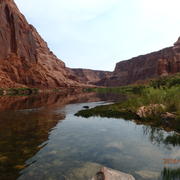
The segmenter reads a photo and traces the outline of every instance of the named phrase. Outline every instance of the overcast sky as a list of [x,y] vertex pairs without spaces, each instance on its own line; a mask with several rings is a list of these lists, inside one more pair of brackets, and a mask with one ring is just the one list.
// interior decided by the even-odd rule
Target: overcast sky
[[180,0],[50,0],[15,0],[22,13],[26,16],[30,24],[34,25],[43,38],[47,41],[50,48],[58,57],[66,63],[66,66],[76,68],[85,68],[107,70],[113,70],[117,62],[128,59],[135,56],[151,52],[166,47],[171,46],[177,39],[180,35],[180,16],[179,14]]

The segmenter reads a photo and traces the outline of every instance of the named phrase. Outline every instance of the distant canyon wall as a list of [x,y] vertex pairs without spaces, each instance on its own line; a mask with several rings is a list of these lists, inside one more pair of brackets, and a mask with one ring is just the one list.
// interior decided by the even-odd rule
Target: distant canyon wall
[[0,88],[25,87],[33,87],[45,89],[52,88],[86,87],[89,84],[95,84],[99,86],[118,86],[131,84],[151,78],[180,72],[180,39],[175,43],[173,47],[166,48],[162,50],[130,59],[126,61],[122,61],[117,64],[114,72],[90,70],[88,69],[71,69],[66,67],[64,62],[57,58],[49,48],[46,42],[42,38],[33,26],[29,24],[23,15],[21,14],[13,0],[0,0]]
[[159,51],[144,55],[139,56],[128,60],[117,63],[114,71],[110,77],[102,79],[98,82],[95,84],[102,86],[120,86],[127,85],[135,83],[149,79],[154,78],[161,76],[164,76],[180,72],[180,37],[176,43],[175,43],[173,47],[166,48]]
[[71,69],[72,73],[79,81],[80,82],[84,83],[85,84],[95,84],[101,80],[107,78],[109,78],[112,74],[112,72],[108,71],[93,70],[89,69],[84,69],[78,68],[76,69]]

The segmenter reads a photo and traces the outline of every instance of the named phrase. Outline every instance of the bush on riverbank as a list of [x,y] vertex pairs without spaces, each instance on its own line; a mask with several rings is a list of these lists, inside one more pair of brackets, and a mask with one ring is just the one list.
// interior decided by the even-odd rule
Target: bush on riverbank
[[109,93],[124,94],[133,94],[131,93],[137,94],[141,94],[145,88],[147,86],[141,85],[134,85],[132,86],[115,87],[101,88],[88,88],[83,91],[87,92],[91,92],[104,93]]
[[177,73],[177,74],[169,76],[161,77],[155,80],[150,81],[149,85],[154,88],[160,88],[158,89],[163,88],[170,88],[175,86],[179,86],[180,84],[180,73]]

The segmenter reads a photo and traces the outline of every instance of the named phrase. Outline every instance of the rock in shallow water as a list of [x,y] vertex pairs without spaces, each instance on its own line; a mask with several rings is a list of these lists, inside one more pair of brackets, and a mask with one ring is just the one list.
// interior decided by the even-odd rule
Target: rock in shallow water
[[102,167],[98,173],[97,171],[97,174],[90,180],[135,180],[135,178],[131,175],[115,170],[104,167],[103,168]]
[[87,163],[83,163],[78,167],[74,168],[67,172],[66,173],[63,177],[68,180],[135,180],[135,178],[134,177],[130,175],[116,170],[110,169],[106,167],[104,167],[100,164],[89,162],[85,162]]
[[136,175],[137,174],[143,178],[146,179],[157,179],[160,175],[158,172],[146,170],[142,170],[140,171],[136,171]]

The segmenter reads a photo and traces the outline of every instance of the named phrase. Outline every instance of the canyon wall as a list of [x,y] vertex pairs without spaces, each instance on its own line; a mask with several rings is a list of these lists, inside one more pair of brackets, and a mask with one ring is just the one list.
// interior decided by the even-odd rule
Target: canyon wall
[[180,37],[176,43],[175,43],[173,47],[166,48],[159,51],[144,55],[139,56],[131,59],[130,60],[122,61],[116,64],[115,70],[109,78],[105,78],[96,83],[97,85],[104,86],[121,86],[135,83],[143,81],[148,79],[155,78],[160,76],[164,76],[180,72]]
[[46,42],[43,40],[34,27],[27,22],[25,18],[20,12],[15,4],[13,0],[0,0],[0,88],[21,87],[27,87],[49,88],[64,87],[79,86],[79,84],[76,80],[76,77],[73,76],[68,68],[66,68],[64,63],[55,56],[49,49]]
[[41,37],[34,27],[27,22],[25,18],[18,9],[13,0],[0,0],[0,88],[25,87],[49,88],[63,88],[84,86],[88,84],[94,84],[102,86],[118,86],[131,84],[148,79],[180,72],[180,37],[173,47],[166,48],[162,50],[130,59],[126,61],[122,61],[117,64],[114,72],[89,70],[90,69],[71,69],[66,67],[64,63],[55,56],[50,50],[46,42]]
[[84,83],[85,84],[95,84],[101,80],[107,78],[109,78],[111,76],[112,72],[106,71],[93,70],[87,69],[82,69],[78,68],[80,69],[76,68],[78,69],[71,69],[72,73],[79,81],[80,82]]

